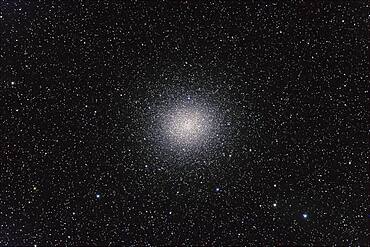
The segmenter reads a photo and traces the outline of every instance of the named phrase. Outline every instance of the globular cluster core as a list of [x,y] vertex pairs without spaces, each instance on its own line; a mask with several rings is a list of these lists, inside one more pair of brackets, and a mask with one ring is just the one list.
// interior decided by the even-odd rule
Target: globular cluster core
[[190,143],[195,142],[203,135],[206,130],[207,126],[205,126],[205,120],[203,116],[199,114],[196,110],[183,109],[178,111],[172,116],[171,116],[169,120],[170,122],[168,127],[171,136],[180,142]]
[[182,106],[175,108],[170,109],[167,113],[165,113],[162,120],[161,127],[164,136],[169,142],[168,144],[175,147],[190,148],[199,148],[204,144],[209,142],[217,136],[217,131],[221,131],[217,125],[219,122],[215,120],[211,113],[206,110],[198,106],[188,105],[190,106]]

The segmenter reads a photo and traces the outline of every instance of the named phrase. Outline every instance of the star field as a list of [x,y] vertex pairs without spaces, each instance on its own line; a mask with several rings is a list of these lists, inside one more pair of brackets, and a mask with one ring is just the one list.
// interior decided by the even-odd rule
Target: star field
[[0,246],[49,246],[60,245],[83,246],[163,246],[195,245],[200,246],[285,246],[368,245],[369,125],[369,63],[368,54],[370,10],[366,1],[331,2],[325,1],[295,1],[280,3],[249,1],[15,1],[0,1],[0,123],[1,127],[0,184]]

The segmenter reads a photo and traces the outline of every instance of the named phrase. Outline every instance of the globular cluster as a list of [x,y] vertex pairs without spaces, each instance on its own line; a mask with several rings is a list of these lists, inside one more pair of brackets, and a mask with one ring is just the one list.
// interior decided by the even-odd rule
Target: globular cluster
[[233,104],[226,104],[225,99],[221,99],[217,89],[212,89],[208,79],[192,75],[193,79],[186,78],[189,76],[181,77],[180,82],[185,82],[185,88],[176,83],[171,86],[164,86],[168,89],[158,88],[161,96],[154,99],[147,104],[147,111],[145,111],[145,120],[142,125],[144,139],[149,143],[144,156],[148,158],[144,163],[148,163],[152,167],[166,167],[166,171],[172,174],[172,169],[179,170],[190,168],[191,171],[194,167],[203,167],[212,168],[206,164],[217,160],[217,156],[225,156],[229,149],[232,149],[234,144],[238,139],[237,128],[233,123],[237,118],[237,112],[227,112],[228,107]]
[[178,141],[188,143],[195,142],[204,132],[207,127],[205,121],[205,117],[200,114],[196,109],[181,109],[172,114],[167,121],[169,121],[169,126],[164,127],[169,130],[169,134]]
[[2,0],[0,4],[0,148],[0,246],[164,246],[194,245],[199,246],[290,246],[369,245],[368,219],[369,115],[369,66],[368,53],[370,5],[364,1],[333,2],[300,0],[287,2],[227,1],[38,1]]

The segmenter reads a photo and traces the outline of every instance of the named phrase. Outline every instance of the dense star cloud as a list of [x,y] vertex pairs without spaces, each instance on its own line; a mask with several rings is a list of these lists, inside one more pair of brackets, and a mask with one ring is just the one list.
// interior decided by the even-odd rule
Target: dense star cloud
[[368,33],[370,6],[365,2],[292,1],[288,3],[272,3],[251,1],[5,1],[0,2],[0,104],[1,108],[0,225],[0,245],[21,246],[50,246],[63,244],[83,246],[100,245],[146,246],[151,245],[230,245],[297,245],[367,245],[369,240],[368,219],[368,168],[369,164],[368,123],[369,88]]
[[[144,163],[148,166],[158,168],[163,167],[168,172],[172,172],[173,168],[178,175],[179,170],[196,167],[200,169],[207,167],[211,170],[215,165],[207,166],[207,163],[217,161],[219,157],[224,156],[233,149],[234,144],[240,139],[236,125],[232,124],[240,118],[238,112],[243,111],[231,99],[224,90],[220,89],[218,79],[203,74],[204,67],[195,68],[196,73],[190,75],[185,73],[189,68],[177,68],[165,73],[164,78],[178,78],[167,83],[163,78],[158,78],[149,91],[155,94],[151,97],[147,98],[143,112],[143,120],[140,129],[144,130],[141,137],[144,141],[145,151],[141,154],[145,159]],[[252,127],[248,134],[254,132]],[[250,113],[248,118],[254,115]]]
[[175,112],[172,116],[169,116],[170,119],[168,120],[170,125],[167,127],[170,133],[168,133],[174,137],[177,141],[189,143],[196,141],[204,131],[205,125],[205,118],[196,111],[198,110],[184,109],[183,110],[179,110]]

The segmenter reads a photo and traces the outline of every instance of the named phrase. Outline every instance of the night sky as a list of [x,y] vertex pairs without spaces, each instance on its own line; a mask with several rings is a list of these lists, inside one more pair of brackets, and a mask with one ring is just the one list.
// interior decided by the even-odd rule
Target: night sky
[[369,185],[369,61],[368,56],[370,5],[365,1],[291,1],[277,4],[257,1],[39,1],[1,0],[0,8],[0,245],[118,245],[133,246],[182,245],[367,245],[370,233],[368,229],[369,213],[368,189]]

